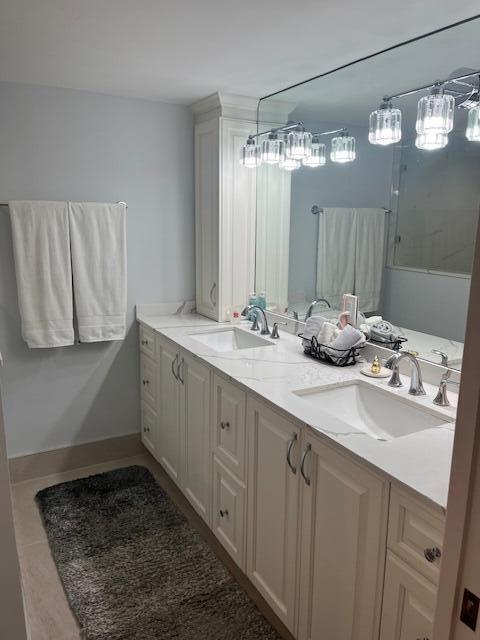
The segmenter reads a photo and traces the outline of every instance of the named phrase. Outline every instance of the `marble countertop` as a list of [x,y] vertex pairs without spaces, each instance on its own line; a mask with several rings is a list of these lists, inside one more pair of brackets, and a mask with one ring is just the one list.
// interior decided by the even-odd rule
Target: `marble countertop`
[[[316,361],[303,354],[300,338],[283,331],[279,340],[268,339],[271,345],[220,353],[192,338],[190,334],[235,326],[249,333],[250,322],[242,321],[234,325],[230,323],[221,324],[194,313],[169,316],[151,316],[137,313],[137,320],[158,332],[207,363],[219,372],[309,427],[319,436],[356,457],[396,482],[407,487],[442,509],[446,509],[454,434],[457,396],[449,390],[452,407],[434,407],[432,400],[438,388],[425,383],[426,396],[416,398],[408,394],[408,380],[403,376],[404,386],[396,389],[387,386],[387,379],[374,379],[363,376],[360,371],[364,364],[341,368]],[[292,392],[309,387],[326,387],[356,380],[375,386],[402,397],[408,402],[420,404],[434,414],[442,414],[449,423],[386,441],[380,441],[360,431],[353,430]]]

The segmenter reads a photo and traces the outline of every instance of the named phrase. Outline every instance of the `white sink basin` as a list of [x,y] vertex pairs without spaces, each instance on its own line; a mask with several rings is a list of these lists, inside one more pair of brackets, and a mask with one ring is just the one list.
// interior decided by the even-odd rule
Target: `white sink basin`
[[419,405],[406,398],[400,397],[390,392],[360,381],[355,381],[332,388],[321,389],[317,388],[302,389],[292,392],[307,402],[340,421],[352,429],[360,431],[378,440],[388,441],[426,429],[443,425],[454,421],[436,411]]
[[269,346],[274,344],[268,340],[253,333],[249,333],[237,328],[226,328],[224,329],[200,333],[190,334],[191,338],[201,343],[218,352],[230,352],[239,350]]

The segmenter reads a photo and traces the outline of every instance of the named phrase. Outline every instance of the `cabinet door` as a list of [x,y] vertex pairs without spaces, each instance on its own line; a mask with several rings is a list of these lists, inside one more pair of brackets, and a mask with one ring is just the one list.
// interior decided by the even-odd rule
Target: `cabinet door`
[[142,442],[147,449],[156,457],[156,454],[157,422],[158,424],[157,415],[145,402],[142,402],[141,411],[142,428],[141,437]]
[[213,503],[212,526],[214,532],[225,548],[241,569],[245,570],[244,548],[245,544],[245,486],[236,479],[221,462],[214,458],[213,491]]
[[182,486],[184,492],[198,513],[210,524],[210,518],[211,460],[210,447],[210,369],[195,359],[182,353],[180,359],[179,374],[180,382],[182,386],[180,403],[183,459]]
[[[249,399],[247,404],[248,426],[248,462],[247,575],[285,625],[293,632],[295,617],[296,559],[299,497],[298,452],[299,426],[287,420],[260,402]],[[288,465],[287,456],[289,450],[292,468]]]
[[213,402],[213,450],[218,459],[242,481],[245,481],[245,437],[246,433],[245,424],[246,395],[238,386],[215,375],[214,379]]
[[436,600],[436,587],[426,579],[390,552],[388,552],[386,568],[381,630],[380,640],[431,640]]
[[180,485],[182,460],[181,453],[181,436],[179,414],[179,388],[180,384],[177,378],[178,353],[174,346],[163,339],[160,344],[160,399],[159,424],[157,440],[157,458],[164,468],[176,483]]
[[196,305],[199,313],[216,320],[220,320],[220,314],[218,301],[219,287],[219,132],[217,120],[211,120],[195,125],[195,217],[196,239]]
[[331,640],[371,640],[378,637],[385,550],[388,502],[388,483],[314,438],[306,437],[300,468],[302,475],[302,520],[299,633],[300,640],[317,640],[322,637]]

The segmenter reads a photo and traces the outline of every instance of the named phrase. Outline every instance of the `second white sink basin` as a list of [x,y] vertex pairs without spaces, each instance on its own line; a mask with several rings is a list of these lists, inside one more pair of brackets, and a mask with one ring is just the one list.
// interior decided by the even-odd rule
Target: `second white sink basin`
[[444,425],[454,421],[440,413],[417,404],[406,398],[400,397],[390,392],[361,381],[354,381],[327,389],[311,388],[294,391],[295,394],[307,402],[352,428],[362,432],[378,440],[383,440],[387,441],[423,430]]
[[230,352],[245,349],[271,346],[274,344],[268,340],[253,333],[249,333],[237,328],[227,328],[218,330],[200,333],[190,334],[191,338],[201,343],[218,352]]

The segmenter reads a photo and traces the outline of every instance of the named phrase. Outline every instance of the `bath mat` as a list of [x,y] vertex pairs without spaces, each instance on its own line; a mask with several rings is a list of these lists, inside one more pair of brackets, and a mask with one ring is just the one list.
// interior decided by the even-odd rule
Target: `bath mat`
[[53,486],[38,492],[37,500],[44,522],[53,556],[71,607],[81,626],[85,637],[90,640],[280,640],[279,636],[217,558],[209,546],[192,527],[145,467],[132,466]]

